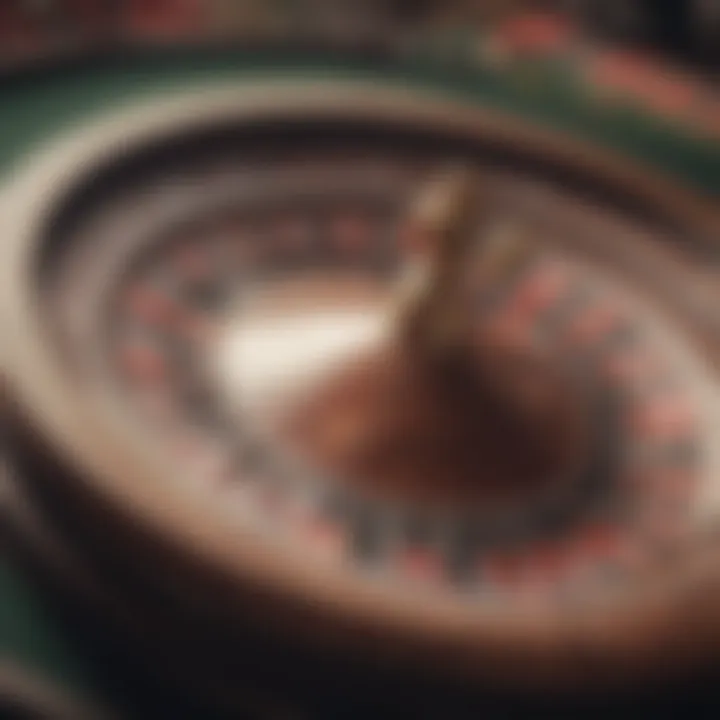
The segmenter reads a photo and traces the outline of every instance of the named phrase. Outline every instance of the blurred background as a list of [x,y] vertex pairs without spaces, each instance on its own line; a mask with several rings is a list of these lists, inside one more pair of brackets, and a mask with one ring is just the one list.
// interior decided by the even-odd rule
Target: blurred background
[[544,62],[554,74],[578,75],[605,101],[629,101],[652,113],[678,120],[714,135],[720,131],[720,104],[716,94],[720,53],[720,0],[444,0],[115,0],[1,0],[0,5],[0,71],[7,73],[23,67],[65,61],[87,55],[117,55],[148,47],[219,45],[244,48],[283,46],[330,46],[378,54],[391,53],[430,57],[436,62],[450,61],[479,65],[517,65]]
[[720,2],[714,0],[445,0],[236,0],[4,0],[0,5],[0,61],[6,66],[70,52],[117,49],[140,43],[230,41],[247,44],[270,40],[298,41],[302,36],[360,42],[407,42],[425,35],[453,32],[477,39],[489,31],[517,50],[548,50],[575,42],[601,41],[634,45],[643,51],[671,55],[676,61],[712,68],[720,56]]

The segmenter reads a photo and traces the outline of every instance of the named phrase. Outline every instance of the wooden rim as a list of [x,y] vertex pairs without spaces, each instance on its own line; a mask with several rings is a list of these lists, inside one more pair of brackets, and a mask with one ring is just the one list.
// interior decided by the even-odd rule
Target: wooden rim
[[40,720],[111,720],[116,716],[108,713],[106,709],[98,707],[85,701],[68,695],[64,690],[18,666],[3,660],[0,663],[0,710],[4,707],[12,713],[18,711],[21,717],[25,715]]

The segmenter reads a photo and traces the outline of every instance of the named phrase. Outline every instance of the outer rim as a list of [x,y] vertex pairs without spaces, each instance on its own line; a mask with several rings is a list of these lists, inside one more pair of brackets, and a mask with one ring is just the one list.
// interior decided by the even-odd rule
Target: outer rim
[[[361,82],[251,83],[193,93],[125,112],[72,133],[54,147],[32,159],[8,189],[2,206],[5,227],[0,266],[0,335],[3,339],[3,368],[16,401],[45,444],[84,479],[82,490],[117,509],[126,519],[163,539],[178,557],[191,558],[221,579],[229,592],[207,599],[220,614],[231,618],[251,582],[283,603],[282,625],[304,636],[335,646],[379,650],[418,667],[488,679],[558,685],[621,679],[628,670],[661,670],[669,653],[677,665],[720,649],[720,612],[705,600],[699,617],[698,584],[712,586],[720,580],[720,564],[698,555],[671,578],[658,578],[631,596],[590,608],[531,607],[522,615],[503,608],[469,607],[441,597],[418,605],[411,594],[389,596],[353,575],[319,567],[302,567],[288,553],[268,547],[259,552],[253,535],[233,526],[218,513],[217,501],[168,485],[168,478],[127,449],[97,420],[92,406],[65,384],[59,361],[43,329],[43,317],[32,284],[33,258],[53,209],[63,202],[67,192],[126,147],[186,130],[200,129],[221,120],[258,120],[273,116],[386,120],[488,138],[621,187],[645,203],[662,207],[666,216],[706,238],[717,238],[720,219],[711,204],[675,188],[672,183],[613,156],[495,113],[418,91],[389,90]],[[679,632],[683,634],[682,652],[677,646]],[[185,587],[194,581],[189,572]]]
[[4,707],[10,711],[17,710],[39,720],[120,720],[114,715],[108,714],[106,710],[77,701],[74,697],[67,697],[65,692],[48,683],[44,680],[2,661],[0,665],[0,710]]

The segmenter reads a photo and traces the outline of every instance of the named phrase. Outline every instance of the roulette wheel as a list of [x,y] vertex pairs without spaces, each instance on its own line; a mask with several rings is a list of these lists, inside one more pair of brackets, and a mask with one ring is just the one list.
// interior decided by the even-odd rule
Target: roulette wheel
[[[2,194],[3,242],[0,248],[0,327],[7,454],[10,466],[8,527],[35,564],[122,636],[152,670],[227,708],[239,708],[256,689],[279,688],[291,698],[306,698],[317,687],[362,698],[393,688],[422,702],[429,687],[544,692],[594,691],[675,677],[712,663],[720,649],[717,597],[718,433],[716,279],[718,214],[703,192],[612,151],[481,101],[468,90],[373,63],[303,69],[290,63],[279,72],[242,71],[224,56],[209,84],[206,57],[188,64],[173,85],[162,62],[145,58],[145,77],[104,67],[102,87],[73,78],[77,102],[74,126],[18,159]],[[32,99],[19,87],[8,115],[32,108],[52,108],[52,92]],[[13,131],[29,145],[43,130],[19,122]]]

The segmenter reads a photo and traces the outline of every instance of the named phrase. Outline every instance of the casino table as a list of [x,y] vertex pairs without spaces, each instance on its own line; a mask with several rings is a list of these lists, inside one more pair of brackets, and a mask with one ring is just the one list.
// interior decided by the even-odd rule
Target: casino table
[[[431,93],[437,100],[457,102],[515,118],[565,139],[570,148],[577,139],[604,155],[626,159],[648,170],[658,184],[680,188],[705,208],[716,207],[720,189],[720,137],[628,103],[611,103],[572,69],[554,59],[506,64],[478,63],[458,51],[451,57],[440,51],[408,51],[400,57],[381,52],[275,48],[253,49],[192,47],[136,50],[132,52],[71,59],[58,63],[8,72],[0,80],[0,170],[9,183],[21,171],[27,158],[52,146],[56,139],[96,118],[118,114],[136,105],[161,102],[198,90],[244,88],[243,83],[296,85],[317,81],[331,83],[333,88],[357,82],[399,96],[409,89]],[[159,681],[123,643],[123,633],[106,627],[81,600],[80,581],[62,571],[64,559],[56,554],[54,537],[37,530],[27,501],[8,467],[3,485],[3,534],[0,573],[0,680],[4,695],[17,698],[17,713],[6,717],[214,717],[213,703],[186,691],[183,680]],[[247,705],[234,705],[231,713],[245,717],[348,717],[409,712],[418,717],[464,717],[481,710],[497,716],[559,711],[654,713],[666,711],[716,715],[720,706],[717,679],[713,674],[661,688],[653,684],[625,692],[563,696],[526,694],[489,689],[480,692],[439,688],[428,697],[416,693],[412,682],[374,680],[371,692],[334,681],[331,671],[319,689],[274,693],[272,680],[240,677],[237,684],[247,688]],[[699,244],[709,251],[708,262],[717,262],[718,223],[711,212],[705,214]],[[302,686],[303,667],[295,671]]]

